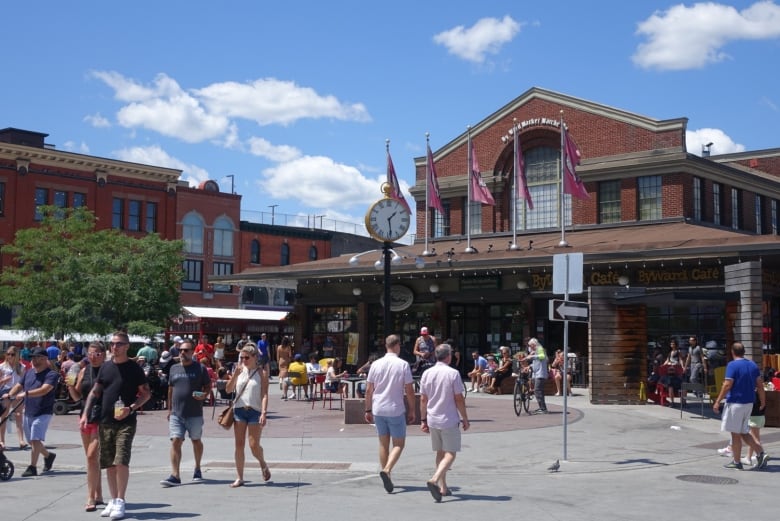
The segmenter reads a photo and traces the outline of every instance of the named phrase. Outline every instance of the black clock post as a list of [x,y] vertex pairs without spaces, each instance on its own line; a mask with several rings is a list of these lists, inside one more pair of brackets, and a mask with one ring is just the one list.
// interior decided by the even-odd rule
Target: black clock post
[[386,338],[393,333],[391,319],[391,243],[388,241],[384,241],[383,243],[384,273],[383,286],[384,294],[384,336]]

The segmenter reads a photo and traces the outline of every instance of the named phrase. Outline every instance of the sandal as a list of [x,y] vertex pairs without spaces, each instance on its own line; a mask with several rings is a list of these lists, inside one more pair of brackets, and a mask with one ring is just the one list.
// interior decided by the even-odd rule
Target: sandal
[[89,503],[85,505],[85,511],[88,512],[93,512],[97,510],[97,506],[96,503]]
[[266,466],[262,468],[262,474],[263,480],[267,482],[271,479],[271,474],[270,469]]
[[239,479],[238,479],[229,485],[232,488],[236,488],[244,486],[245,482],[243,480]]
[[30,445],[26,443],[24,443],[19,445],[19,450],[23,451],[24,450],[28,450],[30,447]]

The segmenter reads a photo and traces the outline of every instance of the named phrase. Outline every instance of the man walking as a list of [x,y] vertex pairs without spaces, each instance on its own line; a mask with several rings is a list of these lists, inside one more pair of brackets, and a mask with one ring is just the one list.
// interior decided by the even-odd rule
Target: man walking
[[470,427],[463,394],[464,388],[459,372],[449,366],[453,351],[449,344],[442,344],[435,349],[436,364],[422,375],[420,386],[420,405],[422,420],[421,428],[423,432],[430,433],[432,447],[436,454],[435,458],[436,470],[426,484],[436,502],[440,502],[443,496],[452,495],[446,483],[446,475],[461,447],[461,435],[458,423],[462,423],[464,432]]
[[172,367],[169,376],[168,397],[167,402],[168,408],[169,433],[172,444],[170,453],[172,472],[170,476],[159,482],[164,488],[181,485],[180,464],[185,433],[188,433],[193,446],[195,465],[192,481],[199,482],[203,481],[200,465],[203,452],[202,434],[204,422],[203,417],[203,401],[211,394],[211,380],[203,365],[194,361],[193,345],[191,341],[187,340],[180,345],[180,363]]
[[545,382],[548,377],[548,361],[545,350],[536,338],[531,338],[528,342],[530,353],[524,358],[531,361],[532,378],[534,383],[534,394],[538,407],[533,414],[547,414],[547,409],[545,399],[544,390]]
[[[399,357],[401,348],[400,339],[397,335],[391,335],[386,338],[386,354],[371,364],[367,377],[367,383],[365,397],[365,418],[368,423],[375,423],[379,441],[380,477],[387,492],[391,493],[394,487],[390,474],[404,449],[407,423],[414,423],[416,419],[413,380],[409,364]],[[407,403],[403,403],[405,394]],[[392,449],[389,448],[392,438]]]
[[744,344],[737,342],[733,342],[732,347],[733,360],[727,364],[725,378],[719,394],[713,405],[714,413],[719,413],[720,403],[725,397],[726,403],[722,416],[721,431],[731,433],[732,462],[726,464],[725,468],[742,470],[741,451],[743,441],[751,447],[757,456],[757,464],[753,469],[762,469],[766,467],[768,459],[761,444],[750,435],[749,422],[757,391],[761,410],[765,410],[766,397],[761,373],[757,365],[752,361],[744,358],[745,352]]
[[43,471],[47,472],[51,470],[56,454],[47,450],[44,443],[49,424],[52,417],[55,400],[55,390],[59,377],[58,372],[51,370],[47,350],[41,347],[36,347],[31,353],[32,369],[25,372],[21,382],[16,383],[3,398],[9,398],[12,402],[19,398],[24,398],[24,406],[23,425],[24,435],[32,447],[30,464],[21,476],[26,477],[37,476],[37,464],[39,456],[43,456],[44,464]]
[[473,369],[468,374],[471,384],[470,392],[479,392],[482,376],[487,368],[487,360],[478,353],[477,349],[471,352],[474,363]]
[[109,345],[114,357],[102,365],[94,385],[87,398],[80,421],[80,426],[83,431],[87,425],[87,411],[91,411],[92,405],[99,399],[102,407],[102,415],[99,426],[100,450],[100,467],[106,470],[107,481],[112,498],[102,512],[100,517],[109,517],[113,520],[122,519],[125,515],[125,499],[128,482],[132,443],[135,435],[137,422],[136,414],[150,398],[150,390],[142,368],[128,357],[129,339],[126,332],[117,332],[112,335]]
[[690,369],[689,382],[697,384],[706,384],[706,376],[708,372],[707,360],[700,345],[698,345],[697,339],[694,335],[689,338],[689,345],[688,356],[683,366]]

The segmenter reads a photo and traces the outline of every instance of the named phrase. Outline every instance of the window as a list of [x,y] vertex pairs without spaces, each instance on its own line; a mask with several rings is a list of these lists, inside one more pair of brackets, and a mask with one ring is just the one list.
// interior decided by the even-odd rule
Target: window
[[225,217],[220,217],[215,220],[214,227],[214,256],[233,257],[233,226],[231,221]]
[[6,215],[5,214],[5,183],[0,183],[0,216]]
[[604,181],[599,183],[598,187],[599,191],[598,195],[599,215],[599,223],[617,223],[621,221],[621,180],[615,180],[613,181]]
[[[215,262],[213,266],[213,275],[231,275],[233,272],[233,264],[231,263]],[[212,287],[214,292],[226,293],[230,293],[232,289],[231,285],[221,284],[213,284]]]
[[112,228],[117,229],[124,229],[124,200],[118,198],[114,198],[112,206]]
[[448,236],[450,233],[450,201],[442,201],[442,205],[444,210],[444,214],[433,208],[433,237],[439,237]]
[[696,221],[703,221],[703,216],[704,196],[703,180],[698,177],[693,177],[693,219]]
[[652,220],[659,219],[662,217],[661,184],[661,176],[643,176],[638,178],[639,220]]
[[155,233],[158,231],[157,224],[158,204],[154,202],[146,202],[145,229],[146,233]]
[[281,251],[280,266],[290,265],[290,246],[286,243],[281,244]]
[[317,247],[313,245],[309,248],[309,261],[313,261],[318,259],[318,254]]
[[67,192],[61,191],[55,191],[54,196],[53,205],[59,208],[67,208]]
[[185,260],[183,263],[183,267],[184,275],[182,283],[182,290],[200,291],[202,288],[203,262],[198,260]]
[[182,237],[184,241],[184,252],[202,254],[203,252],[203,241],[204,225],[202,220],[195,212],[189,212],[184,218],[182,222]]
[[463,226],[464,229],[468,228],[470,234],[478,234],[482,233],[482,203],[478,201],[470,201],[468,204],[468,209],[466,215],[464,216],[468,221],[467,226]]
[[256,264],[260,264],[260,243],[257,239],[253,239],[251,243],[250,248],[250,263]]
[[718,183],[713,183],[713,223],[719,226],[722,222],[722,216],[721,185]]
[[[553,229],[559,227],[559,210],[561,202],[559,173],[560,169],[560,150],[547,147],[538,147],[525,151],[524,156],[526,178],[534,209],[530,210],[525,200],[521,198],[516,198],[515,222],[517,230]],[[571,195],[565,194],[564,199],[565,208],[570,209],[571,205]],[[571,212],[567,211],[564,220],[565,224],[571,224]],[[517,190],[513,185],[512,189]]]
[[35,193],[35,209],[34,220],[38,221],[42,220],[43,216],[40,210],[40,207],[48,204],[48,199],[49,193],[48,189],[42,188],[36,188]]
[[755,232],[758,234],[763,234],[763,220],[762,199],[763,199],[760,195],[756,194],[755,197]]
[[80,193],[73,193],[73,208],[78,208],[85,207],[86,205],[86,194]]
[[140,201],[134,200],[130,200],[128,204],[128,230],[133,231],[141,231],[141,210],[142,206]]
[[736,188],[731,188],[731,228],[735,230],[741,229],[742,225],[742,214],[741,195],[741,191]]

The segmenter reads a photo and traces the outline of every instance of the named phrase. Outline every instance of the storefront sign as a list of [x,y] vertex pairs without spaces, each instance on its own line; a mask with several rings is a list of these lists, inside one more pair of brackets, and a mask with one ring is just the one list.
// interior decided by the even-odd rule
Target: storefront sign
[[720,268],[714,267],[705,268],[699,267],[694,268],[684,268],[677,270],[669,270],[661,269],[647,270],[643,269],[636,272],[636,284],[644,286],[665,285],[673,285],[703,282],[718,282],[722,281],[722,272]]
[[496,289],[500,289],[500,277],[491,277],[487,278],[460,279],[460,290],[475,290]]
[[541,125],[550,126],[557,128],[561,127],[560,126],[560,120],[558,119],[544,118],[540,117],[538,118],[534,118],[522,121],[518,126],[522,129],[532,126],[537,126]]
[[[390,289],[391,304],[390,307],[391,311],[395,312],[402,311],[410,307],[414,301],[414,295],[411,289],[405,286],[399,285],[392,285]],[[380,297],[380,302],[384,307],[384,293]]]

